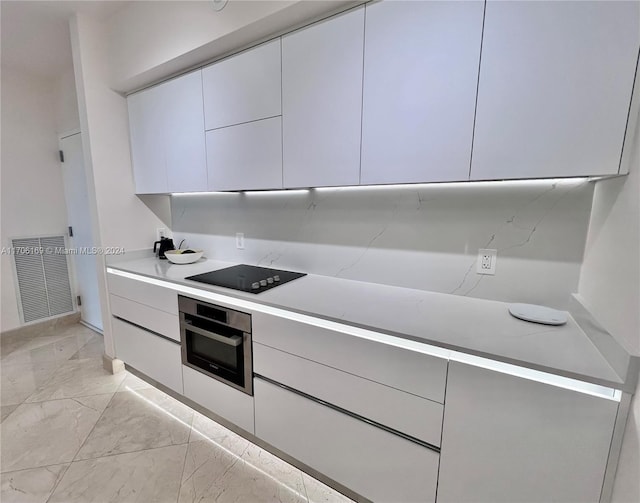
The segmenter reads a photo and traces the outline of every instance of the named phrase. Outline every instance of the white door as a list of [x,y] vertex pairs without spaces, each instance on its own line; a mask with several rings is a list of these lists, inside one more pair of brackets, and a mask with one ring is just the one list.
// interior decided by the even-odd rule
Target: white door
[[81,298],[80,312],[82,320],[100,330],[103,328],[98,289],[97,266],[96,256],[85,250],[91,249],[94,245],[89,207],[87,182],[84,168],[81,133],[77,133],[60,139],[60,148],[64,155],[62,170],[69,225],[73,230],[73,235],[69,239],[70,249],[83,251],[81,253],[69,255],[74,268],[75,290]]

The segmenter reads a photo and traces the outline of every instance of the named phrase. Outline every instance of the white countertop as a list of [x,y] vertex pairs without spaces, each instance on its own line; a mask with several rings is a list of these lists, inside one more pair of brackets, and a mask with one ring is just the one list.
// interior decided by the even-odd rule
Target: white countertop
[[185,277],[228,267],[237,264],[226,262],[202,259],[195,264],[177,265],[152,257],[129,260],[125,259],[109,264],[111,268],[191,287],[253,302],[335,321],[466,353],[616,388],[621,388],[624,382],[572,317],[566,325],[556,327],[531,323],[514,318],[509,314],[507,303],[309,274],[277,288],[256,294],[210,286],[184,279]]

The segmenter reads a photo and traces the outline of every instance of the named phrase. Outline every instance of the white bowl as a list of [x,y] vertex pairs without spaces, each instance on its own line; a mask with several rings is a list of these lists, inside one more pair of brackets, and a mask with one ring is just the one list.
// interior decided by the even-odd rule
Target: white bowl
[[168,250],[170,251],[165,251],[165,255],[168,260],[173,263],[178,264],[188,264],[193,263],[199,260],[203,256],[204,250],[192,250],[196,253],[189,253],[187,254],[181,253],[185,250]]

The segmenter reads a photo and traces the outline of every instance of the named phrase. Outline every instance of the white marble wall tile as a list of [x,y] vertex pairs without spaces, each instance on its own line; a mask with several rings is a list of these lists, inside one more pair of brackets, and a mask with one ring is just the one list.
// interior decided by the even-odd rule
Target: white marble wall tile
[[124,502],[147,503],[176,503],[186,451],[186,445],[178,445],[82,461],[77,461],[71,464],[49,501],[51,503],[120,503]]
[[[301,192],[231,193],[171,196],[174,240],[195,248],[203,248],[209,258],[304,271],[324,275],[498,300],[541,303],[564,308],[576,288],[585,245],[592,195],[592,184],[583,180],[500,182],[476,184],[438,184],[396,188],[336,189]],[[481,247],[499,250],[496,276],[478,276],[475,270],[477,253]],[[245,233],[245,250],[235,248],[235,232]]]
[[76,459],[85,459],[186,443],[189,439],[193,410],[155,388],[150,388],[133,391],[117,392],[77,455]]
[[69,465],[67,464],[61,464],[41,468],[29,469],[7,473],[3,473],[1,477],[1,486],[0,501],[7,503],[46,503],[53,490],[64,474]]
[[69,399],[55,400],[36,403],[25,403],[19,406],[0,426],[2,434],[1,467],[3,472],[53,465],[71,461],[95,425],[113,395],[107,394]]
[[62,364],[56,369],[51,378],[42,385],[32,394],[28,397],[27,402],[36,402],[55,399],[94,395],[96,394],[113,393],[117,390],[125,376],[124,373],[112,374],[105,370],[101,358],[94,358],[81,360],[69,360]]

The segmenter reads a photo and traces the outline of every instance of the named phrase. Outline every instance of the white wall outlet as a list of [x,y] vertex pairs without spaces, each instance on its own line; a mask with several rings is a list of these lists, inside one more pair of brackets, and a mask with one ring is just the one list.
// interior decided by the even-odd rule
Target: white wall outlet
[[236,233],[236,248],[239,249],[244,249],[245,247],[244,233]]
[[497,258],[497,249],[478,249],[477,274],[491,275],[495,275],[496,266]]
[[167,232],[165,228],[157,228],[156,235],[156,240],[159,240],[164,237],[167,237]]

